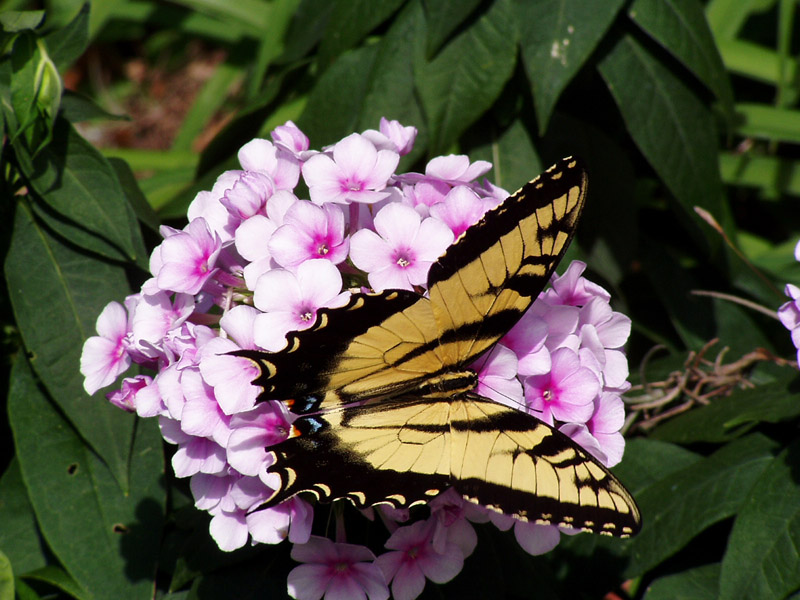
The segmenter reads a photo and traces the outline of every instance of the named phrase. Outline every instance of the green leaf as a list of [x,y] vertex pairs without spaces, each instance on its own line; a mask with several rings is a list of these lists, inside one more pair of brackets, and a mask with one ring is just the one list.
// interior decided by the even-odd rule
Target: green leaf
[[270,3],[263,0],[237,0],[237,2],[229,2],[225,0],[175,0],[175,2],[188,8],[192,11],[202,12],[224,22],[228,22],[230,27],[238,27],[256,36],[268,27],[268,23],[271,12]]
[[696,408],[666,422],[654,430],[651,435],[656,439],[685,444],[700,442],[724,442],[738,437],[759,423],[776,423],[800,417],[800,404],[797,400],[796,392],[790,390],[789,385],[796,377],[796,373],[787,373],[784,380],[758,386],[751,389],[737,390],[728,397],[720,397],[713,400],[710,404]]
[[15,581],[16,587],[16,600],[42,600],[42,597],[21,578],[17,578]]
[[733,95],[729,79],[712,34],[710,30],[701,4],[695,0],[635,0],[628,10],[630,18],[656,41],[679,60],[699,78],[716,96],[722,103],[727,113],[732,116],[733,102]]
[[62,28],[57,29],[43,37],[49,53],[58,70],[64,71],[85,52],[89,42],[89,27],[90,5],[87,1],[69,24]]
[[513,73],[516,61],[517,23],[509,0],[497,0],[477,21],[443,48],[439,54],[428,64],[416,64],[416,81],[430,133],[429,155],[442,154],[455,142],[460,135],[492,105]]
[[[53,232],[79,247],[102,256],[114,259],[118,261],[125,261],[129,258],[120,252],[117,247],[109,243],[106,239],[88,231],[73,221],[65,218],[44,203],[33,200],[31,204],[31,208],[37,219]],[[146,270],[147,262],[143,265]]]
[[713,31],[720,41],[735,37],[744,23],[752,13],[764,10],[774,4],[774,0],[728,0],[711,0],[706,7],[706,16]]
[[[23,167],[23,171],[40,198],[64,218],[72,221],[71,227],[83,229],[91,235],[102,239],[115,250],[112,257],[105,253],[100,254],[119,260],[137,260],[135,245],[131,237],[132,226],[130,222],[124,194],[113,170],[104,157],[75,131],[70,124],[62,119],[57,119],[52,143],[35,157],[30,168]],[[83,238],[77,237],[73,241],[79,245]]]
[[588,3],[584,0],[549,0],[534,2],[515,0],[514,8],[519,26],[523,62],[532,90],[539,132],[544,134],[556,103],[563,90],[587,60],[609,28],[625,0],[598,0]]
[[402,5],[405,0],[383,0],[379,2],[372,0],[336,0],[325,30],[316,59],[324,68],[341,53],[353,47],[374,29],[389,18]]
[[[138,184],[133,172],[126,161],[112,157],[108,160],[118,179],[128,201],[128,206],[135,212],[136,218],[143,223],[154,232],[158,233],[161,224],[158,216],[150,205]],[[132,234],[134,241],[141,242],[141,235],[135,220],[131,220],[134,227]],[[146,251],[142,246],[141,250],[137,250],[137,255],[146,260]],[[145,271],[149,264],[145,263]]]
[[739,186],[751,186],[763,189],[763,198],[776,200],[782,198],[781,194],[788,194],[800,196],[800,162],[784,156],[760,156],[753,153],[723,152],[719,155],[721,174],[724,183]]
[[14,577],[11,563],[5,554],[0,550],[0,600],[14,600]]
[[86,394],[78,367],[83,341],[94,333],[94,324],[103,307],[111,300],[121,298],[129,288],[123,269],[100,261],[88,261],[83,253],[53,237],[34,220],[25,203],[21,201],[17,207],[13,234],[5,264],[5,272],[11,303],[18,328],[35,370],[57,403],[83,436],[109,466],[123,488],[127,486],[132,421],[126,414],[111,405],[99,394],[92,400]]
[[717,140],[711,112],[691,90],[632,36],[626,34],[599,64],[600,72],[617,104],[630,134],[644,155],[689,216],[697,222],[693,210],[694,206],[703,207],[724,224],[727,220],[728,209],[722,202],[722,190],[717,159]]
[[627,577],[636,577],[648,571],[681,549],[697,535],[711,525],[736,514],[747,497],[754,483],[773,458],[776,443],[760,434],[752,434],[729,444],[711,455],[654,483],[636,495],[643,517],[643,529],[631,542],[631,560],[626,572]]
[[645,489],[675,472],[688,468],[703,459],[700,455],[673,444],[645,438],[634,438],[626,441],[625,453],[622,462],[613,469],[615,474],[622,479],[631,490],[636,493]]
[[[762,316],[749,308],[722,298],[712,298],[716,326],[717,324],[716,334],[726,350],[725,362],[732,362],[740,357],[748,354],[756,348],[774,349],[772,342],[759,326],[758,320]],[[724,348],[715,346],[711,350],[711,355],[721,352]],[[748,275],[753,273],[748,269]],[[762,280],[754,276],[759,282]]]
[[713,563],[678,573],[658,578],[648,586],[644,600],[718,600],[720,563]]
[[661,303],[668,313],[672,324],[687,348],[698,350],[715,335],[713,317],[710,305],[705,298],[693,295],[690,291],[701,287],[670,248],[658,243],[647,237],[641,239],[641,258],[643,265],[643,270],[654,289]]
[[165,493],[160,483],[164,468],[160,437],[155,420],[138,422],[132,446],[130,472],[130,494],[124,493],[108,469],[86,445],[38,386],[26,360],[20,359],[13,366],[9,402],[9,415],[15,435],[15,446],[23,477],[42,532],[50,547],[68,572],[92,598],[152,598],[153,582],[163,519]]
[[97,104],[94,100],[71,90],[65,90],[61,100],[61,116],[70,123],[74,123],[96,119],[126,121],[130,121],[130,117],[126,115],[116,115],[108,112]]
[[737,133],[744,136],[753,137],[778,142],[800,143],[800,111],[753,103],[737,103],[736,108],[737,117],[740,121],[737,127]]
[[34,10],[32,11],[8,11],[0,12],[0,30],[7,33],[15,33],[27,30],[35,30],[41,23],[46,12],[42,10]]
[[378,129],[381,116],[399,121],[404,125],[415,125],[418,129],[418,134],[415,144],[415,148],[408,160],[412,160],[424,151],[427,141],[427,135],[423,125],[422,111],[415,93],[414,86],[413,57],[422,55],[425,26],[424,18],[418,2],[412,2],[394,19],[391,27],[378,44],[377,55],[370,71],[367,75],[368,87],[365,93],[356,130]]
[[35,34],[28,31],[16,36],[11,53],[11,59],[10,98],[12,111],[15,117],[17,129],[10,129],[12,142],[21,134],[32,127],[38,115],[36,108],[37,84],[37,67],[40,61],[40,55]]
[[430,57],[436,53],[440,47],[455,30],[471,16],[477,7],[481,4],[480,0],[462,0],[458,2],[442,2],[438,0],[422,0],[423,7],[427,23],[427,35],[426,56]]
[[371,72],[378,52],[378,46],[372,46],[343,53],[318,79],[310,95],[304,111],[297,124],[300,129],[310,138],[311,148],[333,143],[355,130],[359,119],[363,100],[369,88],[369,81],[363,74]]
[[18,461],[14,458],[0,480],[0,537],[0,549],[6,554],[18,576],[47,565],[35,517],[21,474]]
[[493,168],[490,174],[493,184],[512,192],[541,172],[544,168],[521,119],[516,119],[506,129],[489,142],[469,149],[470,160],[485,160],[492,163]]
[[726,553],[723,560],[720,581],[720,600],[747,598],[783,598],[800,588],[800,485],[797,478],[797,468],[800,463],[800,442],[795,441],[773,460],[769,464],[756,481],[746,501],[739,512],[729,539]]
[[61,568],[53,565],[49,565],[23,575],[26,580],[32,580],[45,583],[68,594],[73,598],[90,600],[92,598],[68,573]]
[[318,43],[324,34],[329,18],[335,7],[334,3],[329,0],[302,0],[296,11],[286,37],[286,47],[281,58],[283,63],[290,63],[298,60],[310,52],[313,47]]

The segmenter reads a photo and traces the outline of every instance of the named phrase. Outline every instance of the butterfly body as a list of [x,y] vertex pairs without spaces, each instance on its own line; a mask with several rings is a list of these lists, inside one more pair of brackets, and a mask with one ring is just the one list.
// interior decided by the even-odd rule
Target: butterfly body
[[522,188],[472,226],[430,267],[427,296],[404,290],[389,290],[374,294],[354,294],[345,307],[320,310],[311,329],[289,334],[287,347],[277,354],[242,349],[234,354],[252,359],[261,369],[253,384],[264,387],[261,400],[303,398],[291,405],[298,415],[291,438],[269,449],[274,461],[269,470],[280,475],[281,486],[261,508],[272,506],[300,492],[309,492],[321,500],[348,499],[360,508],[383,503],[399,508],[423,504],[451,486],[468,500],[523,520],[561,525],[610,535],[629,536],[639,530],[640,518],[633,497],[603,465],[564,434],[524,412],[494,402],[474,393],[479,377],[470,366],[508,332],[544,288],[572,238],[586,195],[586,171],[578,159],[568,157]]

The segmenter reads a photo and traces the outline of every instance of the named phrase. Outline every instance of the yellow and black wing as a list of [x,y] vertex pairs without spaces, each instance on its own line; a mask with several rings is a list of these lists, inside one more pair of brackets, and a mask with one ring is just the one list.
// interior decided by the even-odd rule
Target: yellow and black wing
[[354,294],[345,307],[319,310],[314,327],[288,335],[288,346],[280,352],[239,351],[237,355],[249,357],[259,365],[262,374],[253,382],[264,388],[262,400],[316,397],[315,408],[328,408],[360,400],[391,397],[413,391],[433,374],[462,369],[499,340],[517,321],[544,288],[570,242],[585,201],[587,186],[586,170],[578,158],[565,158],[501,203],[455,241],[430,269],[428,280],[429,298],[406,290],[391,290],[376,294]]
[[[392,290],[376,294],[354,294],[344,308],[318,310],[317,321],[310,329],[288,335],[288,347],[279,353],[241,351],[234,354],[254,359],[262,371],[254,383],[265,388],[259,399],[293,399],[292,410],[302,416],[293,423],[293,437],[270,449],[274,460],[270,470],[281,477],[281,486],[263,507],[270,507],[300,492],[309,492],[324,500],[347,498],[360,507],[383,503],[402,508],[426,502],[451,485],[466,498],[519,518],[621,536],[631,535],[639,529],[639,515],[634,500],[609,471],[566,436],[529,415],[463,391],[475,383],[467,367],[494,344],[515,324],[545,286],[570,242],[585,201],[587,182],[586,170],[578,159],[567,157],[530,182],[467,230],[429,270],[427,298],[408,291]],[[435,393],[434,381],[455,383]],[[445,389],[456,390],[453,397],[446,397]]]
[[399,398],[299,418],[294,425],[300,434],[276,446],[270,471],[280,475],[282,486],[262,508],[272,506],[298,493],[310,492],[322,501],[348,497],[358,508],[385,503],[399,509],[427,502],[450,486],[469,500],[523,520],[624,537],[637,533],[641,519],[634,500],[620,482],[601,464],[567,436],[530,415],[471,394],[455,400]]

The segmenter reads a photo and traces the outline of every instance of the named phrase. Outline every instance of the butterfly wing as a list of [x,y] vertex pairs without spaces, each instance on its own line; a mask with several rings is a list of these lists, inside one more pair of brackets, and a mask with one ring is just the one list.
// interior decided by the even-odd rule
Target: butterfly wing
[[587,190],[587,172],[580,159],[569,157],[561,160],[500,204],[456,241],[431,268],[428,276],[429,294],[446,362],[467,365],[501,338],[515,324],[544,288],[569,245],[585,202]]
[[346,305],[340,308],[324,308],[317,311],[317,320],[310,329],[288,334],[288,347],[276,353],[247,350],[236,351],[231,354],[250,358],[259,366],[260,374],[252,383],[263,388],[260,400],[314,397],[315,403],[304,406],[296,406],[292,409],[301,412],[318,408],[331,408],[361,400],[393,396],[413,387],[444,366],[436,348],[436,325],[430,301],[416,293],[404,290],[391,290],[376,294],[353,294]]
[[403,399],[392,399],[361,406],[350,406],[320,414],[298,418],[293,424],[293,437],[271,449],[273,463],[268,470],[280,476],[281,486],[261,508],[268,508],[300,492],[309,492],[322,501],[347,498],[361,508],[381,503],[403,508],[426,502],[450,485],[450,449],[449,405],[445,402],[426,402]]
[[272,506],[300,492],[309,492],[321,500],[347,498],[360,508],[380,503],[402,508],[427,502],[451,485],[467,499],[503,513],[534,522],[563,525],[579,529],[618,536],[633,535],[639,528],[639,513],[633,498],[607,469],[564,434],[529,415],[481,397],[471,395],[457,400],[410,398],[393,399],[300,418],[293,424],[299,434],[272,449],[274,463],[269,469],[280,476],[281,486],[262,508]]
[[471,394],[467,399],[452,401],[450,418],[451,436],[451,472],[454,486],[464,498],[517,518],[534,522],[560,525],[597,533],[626,537],[636,533],[640,526],[640,514],[633,497],[608,469],[566,435],[530,415]]
[[429,299],[409,291],[394,290],[376,294],[354,294],[345,307],[319,310],[316,323],[310,329],[288,335],[288,347],[277,353],[244,350],[233,354],[252,358],[262,370],[254,384],[264,387],[263,400],[316,397],[313,408],[329,408],[364,399],[388,397],[411,391],[433,374],[466,365],[491,346],[514,325],[544,287],[569,244],[585,200],[587,181],[585,166],[575,157],[561,160],[488,213],[461,236],[429,270]]

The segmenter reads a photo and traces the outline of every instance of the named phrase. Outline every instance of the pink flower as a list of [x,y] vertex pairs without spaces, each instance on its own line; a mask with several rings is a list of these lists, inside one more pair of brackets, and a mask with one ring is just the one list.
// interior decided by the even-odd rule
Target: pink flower
[[475,392],[480,395],[517,409],[523,405],[523,391],[522,386],[517,376],[518,359],[512,350],[499,343],[470,367],[477,371],[479,380]]
[[528,310],[507,334],[501,340],[502,344],[514,351],[518,358],[518,372],[520,376],[541,375],[548,373],[551,367],[550,352],[545,346],[548,335],[548,327],[546,321],[539,316],[532,310]]
[[424,285],[431,265],[453,241],[453,234],[446,225],[437,219],[429,218],[422,220],[416,211],[402,204],[392,203],[381,209],[376,216],[374,222],[377,233],[369,230],[361,230],[352,235],[350,252],[351,258],[357,267],[367,272],[370,285],[377,291],[388,289],[412,289],[416,285]]
[[289,419],[282,403],[273,401],[261,403],[252,410],[234,415],[230,421],[231,434],[227,444],[227,459],[229,464],[242,474],[252,476],[258,476],[272,462],[268,460],[267,447],[274,445],[286,439],[289,432]]
[[161,245],[161,267],[155,275],[160,290],[197,294],[206,282],[215,272],[215,263],[221,248],[220,238],[208,229],[205,219],[201,217],[189,223],[183,231],[167,238]]
[[598,297],[607,301],[611,299],[607,291],[600,286],[589,281],[581,276],[587,265],[580,261],[573,261],[561,276],[554,275],[551,283],[552,287],[543,295],[549,304],[559,304],[575,306],[582,306],[594,298]]
[[344,236],[345,224],[344,213],[337,205],[327,204],[321,207],[305,201],[297,201],[286,213],[283,225],[277,229],[269,240],[268,246],[271,254],[280,265],[287,268],[293,268],[305,261],[313,259],[326,259],[335,265],[346,259],[349,249],[349,240]]
[[571,429],[565,432],[590,452],[595,447],[600,451],[591,453],[608,467],[612,467],[620,462],[624,453],[625,441],[620,431],[624,424],[625,418],[624,402],[617,394],[610,392],[603,392],[594,402],[595,410],[590,420],[586,423],[585,431],[593,440],[587,440],[579,430]]
[[292,154],[281,150],[268,140],[262,139],[254,139],[243,146],[238,153],[239,162],[246,171],[256,171],[264,173],[270,176],[278,190],[292,190],[297,184],[299,180],[300,166],[298,162]]
[[437,583],[443,583],[449,581],[463,569],[464,555],[458,546],[452,542],[446,542],[443,553],[435,552],[432,542],[432,525],[426,521],[418,521],[410,525],[398,528],[391,536],[384,546],[392,551],[379,556],[376,561],[387,581],[392,581],[392,594],[395,600],[412,600],[421,594],[425,586],[426,578]]
[[471,555],[477,545],[477,535],[470,521],[485,522],[488,518],[479,505],[475,505],[463,499],[452,487],[440,494],[429,503],[431,514],[429,521],[433,526],[431,542],[435,551],[440,554],[447,553],[447,544],[452,543],[458,547],[464,557]]
[[294,545],[291,554],[293,559],[304,564],[294,568],[288,575],[288,594],[298,600],[318,600],[324,597],[327,600],[388,600],[389,591],[379,568],[374,562],[374,555],[364,546],[332,542],[326,538],[311,536],[306,544]]
[[246,511],[236,510],[234,511],[219,511],[213,516],[209,526],[209,530],[212,537],[219,547],[225,551],[232,551],[242,547],[246,544],[248,537],[248,530],[246,522]]
[[226,191],[220,201],[232,214],[242,220],[252,217],[261,211],[275,191],[275,185],[270,176],[264,173],[256,171],[244,171],[230,189]]
[[272,508],[252,511],[246,517],[247,526],[251,536],[255,542],[275,544],[287,539],[294,544],[306,544],[310,539],[313,517],[313,507],[298,496],[295,496]]
[[626,316],[612,310],[607,301],[599,297],[594,297],[585,304],[580,310],[580,335],[582,346],[593,353],[597,362],[600,367],[603,380],[608,387],[619,389],[624,387],[629,374],[627,359],[622,349],[628,338],[631,330],[631,320]]
[[123,379],[120,390],[110,393],[106,396],[112,404],[129,411],[134,411],[141,417],[151,417],[166,414],[166,408],[161,398],[158,386],[154,384],[151,377],[144,375],[139,375],[132,378]]
[[600,390],[600,384],[595,374],[589,369],[581,365],[578,355],[570,349],[560,348],[551,354],[552,366],[550,374],[526,377],[524,383],[525,396],[530,410],[545,422],[552,425],[554,419],[564,422],[584,423],[593,415],[593,400]]
[[409,153],[413,147],[414,142],[417,134],[417,129],[412,126],[404,126],[395,120],[389,121],[383,116],[380,121],[380,131],[370,130],[365,131],[361,134],[370,141],[379,149],[387,149],[395,151],[402,156]]
[[[153,380],[148,376],[140,375],[132,378],[123,378],[120,390],[115,390],[107,394],[107,399],[116,406],[128,412],[135,412],[137,407],[137,397],[139,392],[150,384]],[[155,415],[145,415],[149,417]]]
[[177,477],[188,477],[201,473],[211,475],[216,475],[227,472],[228,467],[226,460],[225,449],[210,439],[185,434],[185,441],[180,443],[172,459],[172,467]]
[[507,531],[513,527],[515,538],[521,547],[531,555],[540,555],[548,552],[557,546],[560,540],[560,528],[552,525],[544,525],[522,521],[511,516],[495,512],[490,512],[489,519],[500,531]]
[[164,346],[167,333],[180,325],[193,313],[195,306],[193,297],[187,294],[174,294],[174,299],[167,292],[159,291],[153,294],[146,294],[130,296],[126,300],[126,305],[131,316],[130,335],[131,352],[136,354],[137,362],[144,362],[148,359],[156,359],[164,357],[165,350]]
[[422,217],[430,216],[430,208],[439,203],[443,202],[445,197],[452,188],[448,183],[435,180],[426,181],[422,180],[413,185],[407,185],[403,187],[404,200],[411,205]]
[[96,330],[99,335],[88,338],[84,344],[80,361],[80,371],[84,376],[84,388],[90,395],[115,381],[117,377],[128,369],[131,363],[131,359],[127,352],[128,346],[128,318],[124,307],[117,302],[110,302],[99,315],[96,322]]
[[446,196],[443,202],[431,206],[430,211],[431,216],[435,217],[445,222],[451,228],[456,239],[471,226],[480,220],[487,209],[487,204],[480,199],[475,193],[465,186],[455,186]]
[[290,153],[300,160],[304,160],[306,151],[309,149],[309,138],[290,120],[283,125],[276,127],[270,134],[276,145]]
[[181,374],[180,384],[186,401],[180,416],[182,429],[186,433],[194,436],[211,438],[222,447],[226,447],[230,433],[229,423],[231,418],[222,411],[217,401],[212,388],[201,377],[196,367],[183,370]]
[[333,158],[325,154],[311,156],[303,166],[303,175],[309,188],[311,200],[318,204],[329,202],[348,204],[354,202],[371,204],[388,196],[388,192],[382,192],[399,161],[399,154],[390,150],[377,150],[374,145],[362,136],[354,133],[337,143],[333,148]]
[[315,323],[317,310],[322,307],[344,306],[349,298],[349,292],[341,292],[342,280],[340,272],[327,260],[316,259],[304,262],[297,269],[296,273],[281,269],[269,271],[260,277],[255,289],[254,300],[255,305],[264,312],[255,318],[255,341],[260,347],[272,351],[278,351],[286,345],[286,333],[309,328]]
[[515,538],[521,547],[527,552],[532,555],[539,555],[547,553],[557,546],[560,540],[561,534],[558,527],[551,525],[543,525],[535,523],[515,520],[514,527]]
[[[785,293],[791,300],[780,307],[777,312],[779,318],[784,327],[790,330],[793,344],[798,350],[797,355],[797,359],[800,364],[800,288],[792,284],[786,284]],[[800,241],[795,247],[794,253],[796,260],[800,261]]]
[[253,409],[260,389],[251,383],[259,375],[259,370],[253,362],[248,359],[229,355],[228,353],[241,349],[233,341],[220,337],[216,337],[202,347],[199,365],[200,373],[207,384],[213,387],[214,395],[219,406],[225,415],[229,415]]
[[492,165],[486,161],[477,161],[470,163],[469,157],[465,155],[449,155],[437,157],[427,163],[425,172],[427,176],[437,178],[451,183],[454,185],[461,183],[468,183],[485,174],[490,170]]
[[194,198],[187,211],[187,217],[190,222],[203,217],[210,230],[216,234],[223,244],[231,240],[237,227],[240,222],[240,218],[231,213],[220,201],[226,191],[232,187],[241,175],[241,171],[224,171],[217,179],[211,191],[200,191]]

